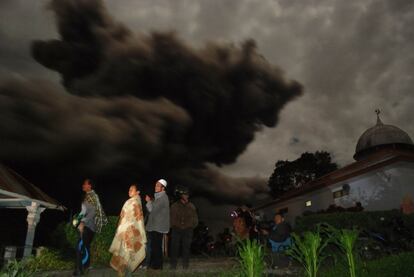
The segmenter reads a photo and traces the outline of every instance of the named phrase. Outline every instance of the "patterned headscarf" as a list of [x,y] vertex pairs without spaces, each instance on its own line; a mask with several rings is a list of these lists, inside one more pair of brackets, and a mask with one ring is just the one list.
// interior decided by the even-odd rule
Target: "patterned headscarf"
[[103,209],[102,208],[98,195],[96,194],[94,190],[90,191],[91,192],[86,193],[84,201],[88,202],[90,204],[95,208],[96,212],[95,220],[96,228],[96,232],[99,233],[101,232],[103,226],[107,224],[108,222],[107,218]]

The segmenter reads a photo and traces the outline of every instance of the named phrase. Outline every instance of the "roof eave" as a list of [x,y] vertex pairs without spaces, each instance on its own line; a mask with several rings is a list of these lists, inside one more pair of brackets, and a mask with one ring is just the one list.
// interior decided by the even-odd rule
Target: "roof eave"
[[[35,202],[49,209],[54,209],[62,211],[67,210],[65,209],[67,208],[62,205],[51,203],[36,199],[31,198],[24,195],[19,194],[15,193],[0,189],[0,194],[1,194],[12,197],[17,201],[26,201]],[[11,200],[6,200],[9,201]]]

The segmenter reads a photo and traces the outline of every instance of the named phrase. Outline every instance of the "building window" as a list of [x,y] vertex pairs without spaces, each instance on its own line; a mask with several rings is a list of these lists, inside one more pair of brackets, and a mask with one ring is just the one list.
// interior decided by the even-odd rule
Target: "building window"
[[343,196],[344,196],[343,191],[344,190],[339,190],[334,192],[333,193],[333,197],[334,199],[339,198]]
[[278,213],[283,215],[287,213],[288,213],[288,207],[283,208],[279,209]]
[[308,207],[310,207],[312,205],[312,201],[310,200],[309,200],[305,202],[305,206]]
[[339,198],[344,196],[349,195],[350,189],[350,188],[349,184],[344,184],[342,187],[338,188],[337,189],[333,191],[333,197],[334,199]]

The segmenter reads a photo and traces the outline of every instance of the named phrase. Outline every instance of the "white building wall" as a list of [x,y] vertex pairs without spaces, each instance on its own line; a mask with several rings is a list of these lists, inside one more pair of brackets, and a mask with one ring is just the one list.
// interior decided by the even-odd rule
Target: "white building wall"
[[[332,203],[346,208],[355,206],[356,202],[361,202],[364,209],[369,211],[399,209],[403,197],[408,194],[414,199],[414,163],[404,162],[399,162],[391,165],[332,185],[310,193],[279,203],[264,210],[265,217],[270,220],[276,212],[287,207],[288,211],[285,215],[286,220],[293,224],[296,217],[301,215],[308,210],[314,212],[327,209]],[[344,184],[348,184],[350,188],[349,195],[334,199],[333,195],[333,191],[342,188]],[[312,202],[312,206],[306,207],[305,202],[309,200]]]
[[[314,211],[314,212],[325,209],[330,205],[333,204],[333,199],[331,190],[329,188],[326,188],[298,197],[289,200],[267,208],[265,209],[264,213],[267,219],[272,218],[274,214],[278,212],[282,209],[288,208],[288,212],[285,214],[285,218],[289,223],[293,225],[296,217],[303,214],[306,211]],[[311,201],[311,206],[306,206],[306,201]]]
[[304,207],[303,211],[309,211],[316,212],[325,209],[330,205],[333,204],[333,199],[331,190],[328,188],[324,188],[307,194],[306,194],[304,198],[305,199],[304,203],[306,203],[306,201],[311,201],[311,206],[307,206],[305,204]]
[[356,202],[361,202],[361,203],[365,210],[382,210],[399,209],[403,197],[407,194],[414,198],[414,164],[410,163],[397,163],[387,167],[379,169],[359,177],[336,184],[336,186],[332,186],[332,188],[341,186],[347,182],[350,186],[350,192],[348,196],[344,196],[338,199],[335,199],[335,204],[345,207],[354,206]]

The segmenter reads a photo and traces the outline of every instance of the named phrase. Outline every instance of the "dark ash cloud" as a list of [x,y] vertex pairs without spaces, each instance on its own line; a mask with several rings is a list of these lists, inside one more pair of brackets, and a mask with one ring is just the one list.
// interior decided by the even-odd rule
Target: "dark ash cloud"
[[[0,129],[2,130],[0,155],[4,161],[24,161],[30,163],[42,162],[51,164],[58,163],[62,166],[83,169],[93,174],[107,170],[119,163],[134,163],[140,168],[145,168],[145,161],[159,158],[163,147],[169,147],[164,137],[168,136],[170,141],[174,141],[191,121],[186,112],[166,99],[144,100],[129,96],[109,99],[98,97],[85,98],[70,94],[57,87],[49,82],[41,81],[8,80],[0,83]],[[140,154],[141,159],[133,160],[134,154]]]
[[[96,174],[107,174],[108,169],[113,169],[112,175],[138,176],[148,180],[163,175],[173,181],[191,186],[197,192],[217,199],[235,202],[246,199],[248,194],[265,191],[263,180],[253,178],[233,179],[218,173],[206,164],[224,165],[233,163],[253,140],[256,132],[264,126],[273,127],[277,124],[280,111],[288,102],[302,94],[302,87],[298,82],[287,80],[281,70],[268,63],[256,50],[255,41],[247,40],[239,47],[234,45],[209,43],[199,49],[195,49],[183,42],[172,32],[167,33],[135,34],[123,25],[114,21],[107,13],[101,1],[66,1],[51,1],[50,8],[55,14],[60,39],[46,41],[35,41],[32,46],[33,57],[44,66],[60,73],[66,91],[50,88],[48,84],[23,81],[11,81],[0,84],[0,96],[4,105],[0,114],[1,122],[5,122],[1,132],[3,145],[8,145],[0,153],[2,160],[19,162],[29,166],[37,160],[63,167],[69,164],[76,164],[74,173],[92,171]],[[18,148],[17,154],[10,150]],[[221,195],[213,195],[216,190]]]

